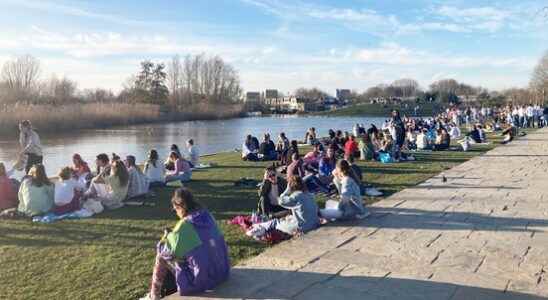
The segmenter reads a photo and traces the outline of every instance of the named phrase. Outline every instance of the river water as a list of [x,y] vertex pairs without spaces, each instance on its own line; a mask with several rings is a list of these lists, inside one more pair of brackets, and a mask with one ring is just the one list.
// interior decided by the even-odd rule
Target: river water
[[[234,150],[241,147],[244,137],[248,134],[252,134],[261,138],[265,132],[270,132],[275,143],[279,132],[285,132],[288,138],[302,140],[306,131],[310,127],[315,127],[319,136],[326,136],[330,128],[350,131],[355,123],[367,125],[374,124],[378,126],[383,122],[385,118],[373,117],[329,117],[273,116],[207,121],[194,121],[160,124],[140,125],[107,129],[83,130],[55,135],[41,136],[44,154],[44,163],[49,176],[55,175],[61,167],[71,165],[72,154],[79,153],[93,168],[96,155],[100,153],[116,153],[122,157],[130,154],[136,156],[138,162],[143,162],[150,149],[156,149],[159,153],[162,160],[168,155],[170,144],[176,144],[186,153],[185,141],[192,137],[202,155]],[[17,140],[0,140],[0,162],[4,162],[7,168],[11,167],[15,160],[19,145]]]

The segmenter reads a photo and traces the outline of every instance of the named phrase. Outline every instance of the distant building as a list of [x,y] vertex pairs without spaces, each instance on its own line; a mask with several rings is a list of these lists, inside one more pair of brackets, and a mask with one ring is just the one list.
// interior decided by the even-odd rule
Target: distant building
[[265,92],[265,99],[275,99],[279,97],[279,95],[278,90],[274,89],[267,89]]
[[351,98],[351,94],[352,94],[350,89],[337,89],[336,92],[336,97],[339,101],[348,100]]
[[248,103],[259,103],[261,100],[261,93],[259,92],[248,92],[246,93],[245,102]]

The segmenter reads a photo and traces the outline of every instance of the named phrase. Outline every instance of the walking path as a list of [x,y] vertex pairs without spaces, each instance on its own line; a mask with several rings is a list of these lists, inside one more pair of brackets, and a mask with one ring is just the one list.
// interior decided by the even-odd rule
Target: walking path
[[[502,146],[443,173],[413,188],[406,189],[370,207],[373,216],[358,222],[336,223],[270,249],[233,269],[231,279],[214,293],[185,299],[426,299],[548,299],[548,129],[541,129],[509,145]],[[448,179],[443,183],[442,175]],[[180,299],[173,296],[167,299]]]

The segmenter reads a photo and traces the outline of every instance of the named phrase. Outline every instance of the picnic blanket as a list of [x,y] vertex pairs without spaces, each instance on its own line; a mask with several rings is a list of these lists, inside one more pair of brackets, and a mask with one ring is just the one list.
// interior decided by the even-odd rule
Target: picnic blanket
[[[264,235],[261,239],[262,242],[269,244],[274,244],[291,238],[292,237],[280,231],[276,230],[271,230]],[[244,232],[248,230],[253,224],[252,220],[252,216],[237,216],[227,222],[228,224],[237,225],[242,228]]]
[[43,223],[47,224],[55,222],[60,220],[67,219],[79,219],[92,217],[94,213],[84,208],[81,209],[77,211],[65,214],[59,215],[57,215],[53,213],[48,213],[44,215],[40,216],[37,216],[33,217],[32,221],[38,223]]

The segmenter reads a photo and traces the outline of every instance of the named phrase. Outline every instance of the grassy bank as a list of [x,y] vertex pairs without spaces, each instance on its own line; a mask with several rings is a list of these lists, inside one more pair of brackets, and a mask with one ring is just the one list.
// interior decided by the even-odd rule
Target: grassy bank
[[84,103],[86,104],[54,105],[10,105],[0,106],[0,136],[12,137],[18,134],[17,128],[19,120],[31,120],[33,126],[43,133],[69,131],[77,129],[89,129],[159,122],[201,120],[228,118],[240,116],[244,107],[240,105],[197,105],[185,106],[175,110],[152,104],[102,103]]
[[[402,115],[414,116],[414,109],[417,104],[413,103],[409,103],[406,105],[395,105],[373,104],[359,104],[344,108],[332,111],[321,112],[320,115],[333,116],[340,116],[338,117],[347,116],[377,116],[384,117],[390,115],[390,112],[395,109],[399,110]],[[443,108],[437,104],[433,103],[421,103],[417,112],[417,115],[422,116],[433,116]]]
[[[108,212],[91,219],[63,221],[51,224],[34,224],[28,220],[0,220],[0,295],[0,299],[134,299],[146,292],[149,284],[154,258],[154,247],[164,228],[173,226],[176,220],[170,209],[169,200],[174,187],[169,187],[157,195],[158,206],[152,208],[144,207],[126,207],[112,212]],[[194,172],[193,181],[186,185],[193,190],[198,200],[214,213],[230,247],[230,254],[233,264],[260,253],[266,246],[245,237],[238,227],[226,225],[226,221],[235,215],[248,213],[256,207],[257,195],[255,189],[235,187],[233,182],[242,177],[260,179],[264,168],[268,163],[242,162],[237,152],[214,155],[202,160],[216,163],[214,168]],[[359,162],[366,180],[383,190],[388,196],[402,189],[413,186],[443,171],[491,149],[494,145],[478,145],[470,152],[428,152],[416,154],[417,161],[393,164],[382,164],[375,162]],[[369,203],[382,199],[368,199]]]

